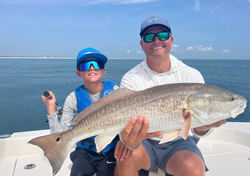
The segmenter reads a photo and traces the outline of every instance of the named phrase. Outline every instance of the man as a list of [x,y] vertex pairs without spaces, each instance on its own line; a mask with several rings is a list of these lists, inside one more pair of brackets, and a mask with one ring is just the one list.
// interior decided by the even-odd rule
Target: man
[[[223,120],[214,124],[192,129],[191,130],[194,136],[189,136],[186,141],[179,137],[169,142],[162,144],[158,144],[160,139],[145,139],[148,138],[158,136],[163,133],[146,134],[150,123],[147,118],[142,115],[140,115],[137,120],[134,116],[119,136],[129,148],[134,150],[130,156],[126,160],[118,162],[115,171],[115,176],[133,176],[138,175],[138,171],[141,169],[153,171],[159,167],[167,176],[171,175],[182,176],[186,175],[199,176],[205,175],[205,171],[206,169],[202,155],[196,144],[200,140],[197,137],[205,136],[209,134],[213,131],[213,127],[217,127],[227,122]],[[125,87],[134,90],[140,91],[158,85],[174,83],[204,83],[204,80],[200,72],[184,64],[173,56],[170,53],[174,38],[173,39],[171,28],[167,19],[164,17],[153,15],[145,20],[141,25],[140,35],[142,39],[140,42],[142,48],[146,55],[146,60],[139,64],[124,75],[121,82],[121,87]],[[187,114],[186,117],[191,115]]]

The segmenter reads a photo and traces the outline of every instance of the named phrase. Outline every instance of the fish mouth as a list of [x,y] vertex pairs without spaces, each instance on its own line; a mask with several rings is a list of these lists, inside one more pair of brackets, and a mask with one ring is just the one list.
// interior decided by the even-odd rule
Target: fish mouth
[[230,117],[235,118],[237,117],[235,116],[237,116],[242,113],[243,113],[247,105],[248,104],[244,104],[240,106],[235,109],[229,113]]

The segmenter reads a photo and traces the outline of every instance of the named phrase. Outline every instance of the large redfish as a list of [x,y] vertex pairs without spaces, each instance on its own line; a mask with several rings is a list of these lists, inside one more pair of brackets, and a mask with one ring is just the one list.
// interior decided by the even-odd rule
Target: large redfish
[[[170,84],[158,86],[141,91],[134,91],[122,88],[106,96],[90,106],[77,115],[74,121],[77,125],[73,128],[67,131],[59,133],[32,139],[29,143],[36,145],[43,149],[45,155],[50,162],[53,168],[53,174],[56,174],[60,169],[71,147],[79,141],[96,135],[95,142],[98,152],[105,148],[126,125],[132,117],[136,117],[143,113],[149,120],[149,132],[163,131],[163,137],[160,143],[166,142],[175,137],[180,135],[186,140],[190,127],[193,128],[210,124],[231,117],[235,117],[244,111],[247,101],[244,97],[211,85],[194,83],[182,83],[180,84]],[[184,119],[183,114],[189,112],[193,115],[189,118]]]

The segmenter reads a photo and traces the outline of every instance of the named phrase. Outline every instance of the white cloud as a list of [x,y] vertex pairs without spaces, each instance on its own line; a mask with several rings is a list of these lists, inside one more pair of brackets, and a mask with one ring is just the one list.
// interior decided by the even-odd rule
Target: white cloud
[[176,48],[172,48],[171,51],[172,52],[177,52],[177,49]]
[[195,6],[193,7],[194,11],[200,11],[200,0],[195,0]]
[[[221,51],[226,53],[231,51],[228,49],[224,49]],[[249,1],[250,1],[250,0],[249,0]]]
[[212,51],[212,47],[205,47],[200,49],[203,51]]
[[138,50],[139,51],[135,51],[135,53],[142,53],[142,51]]
[[190,50],[203,51],[212,51],[212,47],[211,46],[209,47],[205,47],[201,45],[199,46],[191,46],[186,48],[186,50]]
[[187,47],[186,50],[193,50],[193,47],[191,46],[189,47]]
[[172,52],[177,52],[179,50],[176,48],[179,48],[179,45],[175,44],[174,44],[171,49]]
[[212,9],[211,13],[215,13],[213,12],[221,5],[217,5],[214,9]]
[[131,51],[129,50],[127,50],[127,53],[131,53]]

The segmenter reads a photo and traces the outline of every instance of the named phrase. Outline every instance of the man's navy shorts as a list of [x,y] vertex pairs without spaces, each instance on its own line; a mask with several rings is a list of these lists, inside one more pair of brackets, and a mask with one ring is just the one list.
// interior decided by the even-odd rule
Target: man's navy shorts
[[[166,176],[172,176],[166,172],[166,167],[168,160],[176,153],[180,151],[186,150],[195,153],[200,156],[203,160],[204,161],[202,154],[197,145],[199,138],[198,138],[194,136],[187,136],[189,137],[185,140],[181,138],[181,139],[174,141],[167,142],[159,145],[159,141],[150,139],[147,139],[142,142],[142,144],[146,150],[150,158],[151,165],[149,171],[153,171],[157,168],[159,167],[164,173],[166,173]],[[207,172],[207,167],[206,170]]]

